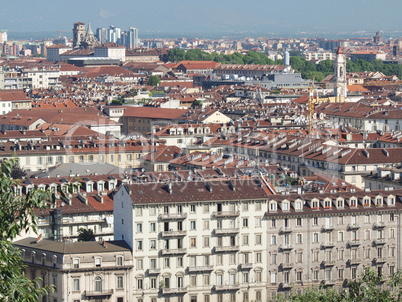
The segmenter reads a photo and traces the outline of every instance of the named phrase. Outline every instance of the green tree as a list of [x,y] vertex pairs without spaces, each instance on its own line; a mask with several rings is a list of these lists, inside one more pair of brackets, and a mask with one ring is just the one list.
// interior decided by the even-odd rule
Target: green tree
[[88,229],[80,228],[78,231],[78,241],[93,241],[95,240],[95,236],[93,231],[92,229]]
[[48,287],[42,288],[40,284],[41,279],[29,280],[23,272],[24,265],[19,249],[12,245],[12,240],[23,231],[27,231],[31,229],[36,232],[35,215],[33,210],[48,208],[49,204],[54,204],[55,200],[55,196],[49,191],[35,189],[23,196],[17,195],[13,190],[20,181],[12,179],[12,167],[18,165],[18,159],[12,159],[2,163],[0,170],[0,273],[0,301],[38,301],[42,295],[46,295],[53,288]]
[[159,77],[155,75],[151,75],[149,78],[148,83],[148,85],[153,86],[158,86],[161,82],[161,81]]
[[168,60],[168,61],[172,62],[176,62],[176,63],[180,61],[184,60],[185,55],[185,51],[183,49],[176,48],[168,50],[168,56],[167,54]]
[[[350,281],[347,285],[348,289],[340,293],[330,288],[322,286],[304,289],[302,294],[298,294],[292,290],[289,296],[285,299],[281,296],[276,299],[276,301],[307,302],[313,302],[317,301],[328,302],[377,302],[397,302],[401,301],[402,295],[402,272],[398,271],[392,276],[391,276],[389,281],[384,282],[383,277],[376,272],[371,267],[366,267],[362,275],[358,279]],[[393,292],[389,291],[389,286],[392,286]]]

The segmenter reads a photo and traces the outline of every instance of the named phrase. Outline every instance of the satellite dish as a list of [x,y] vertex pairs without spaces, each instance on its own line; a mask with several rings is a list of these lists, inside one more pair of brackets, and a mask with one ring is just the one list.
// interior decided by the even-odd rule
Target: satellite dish
[[63,208],[65,206],[65,202],[62,202],[61,205]]

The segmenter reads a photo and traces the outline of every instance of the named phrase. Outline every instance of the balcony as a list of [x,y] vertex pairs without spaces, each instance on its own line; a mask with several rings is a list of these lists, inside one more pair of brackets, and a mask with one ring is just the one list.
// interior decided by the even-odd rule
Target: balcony
[[280,228],[279,232],[282,233],[291,233],[293,230],[293,228],[289,227],[284,227]]
[[285,245],[282,245],[281,244],[280,249],[285,250],[289,250],[293,249],[293,245],[289,244],[283,244]]
[[159,219],[162,220],[182,220],[187,218],[187,213],[165,213],[160,215],[159,214]]
[[387,262],[387,258],[383,257],[379,258],[376,258],[374,259],[377,264],[382,263],[386,263]]
[[236,217],[240,215],[240,211],[221,211],[219,212],[214,212],[213,211],[212,216],[216,218],[233,217]]
[[324,267],[328,267],[336,265],[335,264],[335,260],[325,260],[327,261],[323,261],[322,264]]
[[325,225],[323,226],[322,226],[321,230],[325,232],[327,231],[331,231],[335,229],[335,226],[333,225]]
[[251,263],[241,263],[243,264],[239,264],[241,265],[239,266],[241,270],[249,270],[253,268],[253,264]]
[[282,270],[283,269],[292,269],[294,267],[294,263],[281,263]]
[[215,247],[215,249],[214,249],[216,253],[221,252],[235,252],[239,250],[240,249],[239,246],[217,246],[219,247]]
[[213,266],[189,266],[188,268],[188,272],[191,273],[204,272],[208,272],[213,271]]
[[102,298],[106,299],[111,297],[113,293],[113,289],[109,289],[111,290],[92,291],[84,291],[84,296],[85,296],[90,299],[92,298],[95,299],[102,299]]
[[238,284],[233,284],[229,285],[216,285],[215,284],[214,289],[216,292],[223,291],[236,291],[240,289],[240,285]]
[[239,233],[240,229],[238,228],[227,228],[223,229],[215,229],[215,232],[214,230],[215,235],[219,236],[235,234]]
[[348,229],[351,230],[356,230],[360,228],[360,224],[356,223],[352,224],[348,224]]
[[154,269],[149,268],[151,269],[148,269],[148,275],[159,275],[160,273],[160,269],[152,268]]
[[324,286],[332,286],[336,284],[336,280],[323,280],[323,282],[322,282]]
[[328,248],[333,248],[335,246],[335,242],[324,242],[326,243],[322,243],[321,246],[323,249]]
[[187,287],[181,287],[177,288],[162,288],[162,294],[166,295],[179,294],[183,294],[187,293]]
[[292,285],[288,282],[284,282],[280,283],[280,288],[284,289],[288,289],[292,287]]
[[183,248],[178,248],[180,249],[165,249],[161,250],[161,253],[163,256],[168,255],[172,255],[185,254],[187,253],[187,249]]
[[361,244],[360,240],[356,239],[350,241],[348,241],[348,245],[351,246],[359,246]]
[[352,265],[359,265],[361,262],[361,260],[359,259],[349,259],[349,264]]
[[382,238],[378,238],[380,239],[375,239],[374,242],[375,245],[384,245],[386,242],[386,240]]
[[188,231],[182,230],[178,230],[176,231],[162,231],[161,234],[162,237],[181,237],[186,236],[187,232]]
[[383,222],[377,222],[373,224],[373,227],[378,229],[379,228],[385,228],[385,223]]

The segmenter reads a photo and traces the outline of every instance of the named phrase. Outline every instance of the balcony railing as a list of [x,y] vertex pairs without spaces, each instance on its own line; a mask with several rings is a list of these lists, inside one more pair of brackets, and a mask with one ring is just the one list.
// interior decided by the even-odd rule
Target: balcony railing
[[213,211],[212,216],[217,218],[228,217],[236,217],[240,215],[240,211],[221,211],[219,212],[214,212]]
[[350,241],[348,241],[348,245],[351,246],[357,246],[361,244],[360,240],[356,239]]
[[173,294],[183,294],[187,293],[187,287],[180,287],[176,288],[162,288],[162,294],[166,295]]
[[335,242],[326,242],[321,244],[322,248],[331,248],[335,246]]
[[373,224],[374,228],[384,228],[385,227],[385,223],[383,222],[377,222]]
[[244,263],[240,264],[240,269],[243,270],[249,270],[253,268],[253,264],[251,263]]
[[335,229],[335,226],[333,225],[323,225],[321,229],[323,230],[321,231],[331,231]]
[[289,227],[284,227],[280,228],[279,232],[282,233],[291,233],[293,230],[293,228]]
[[182,230],[178,230],[176,231],[162,231],[161,234],[162,237],[179,237],[186,236],[187,232],[188,231]]
[[361,262],[361,260],[359,259],[349,259],[349,264],[352,265],[359,265]]
[[189,273],[204,272],[212,271],[213,270],[213,266],[190,266],[189,265],[188,270]]
[[323,266],[327,267],[331,266],[334,266],[335,264],[335,260],[326,260],[322,262]]
[[86,296],[88,298],[95,297],[93,298],[106,297],[110,297],[113,293],[113,289],[108,290],[92,291],[85,290],[87,291],[84,291],[84,296]]
[[238,228],[227,228],[223,229],[215,229],[215,235],[226,235],[235,234],[239,233],[240,229]]
[[159,217],[162,220],[179,220],[186,219],[187,217],[187,213],[166,213],[159,215]]
[[234,252],[239,250],[240,249],[239,246],[217,246],[219,247],[215,247],[215,252]]
[[148,275],[156,275],[160,274],[160,271],[162,270],[154,268],[153,269],[151,268],[149,269],[148,270]]
[[282,270],[283,269],[292,269],[294,267],[294,263],[281,263]]
[[280,246],[280,249],[285,250],[289,250],[293,249],[293,245],[289,244],[284,244]]
[[360,224],[356,223],[352,224],[348,224],[348,229],[351,230],[356,230],[360,228]]
[[378,263],[385,263],[387,260],[387,258],[383,257],[379,258],[375,258],[375,262]]
[[183,248],[178,248],[180,249],[165,249],[161,250],[161,254],[164,255],[172,255],[181,254],[185,254],[187,253],[187,249]]
[[332,279],[330,280],[324,280],[323,283],[325,286],[331,286],[335,285],[336,281],[337,280],[332,280]]
[[280,282],[280,287],[284,289],[286,288],[290,288],[293,286],[288,282],[282,282],[281,284]]
[[240,289],[240,285],[236,284],[232,284],[230,285],[215,285],[214,287],[215,291],[229,291],[238,290]]
[[384,245],[386,242],[386,240],[382,238],[377,238],[379,239],[375,239],[374,242],[375,245]]

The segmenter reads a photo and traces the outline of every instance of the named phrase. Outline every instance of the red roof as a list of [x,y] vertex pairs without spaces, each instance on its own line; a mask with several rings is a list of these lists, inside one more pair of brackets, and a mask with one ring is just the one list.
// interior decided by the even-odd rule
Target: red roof
[[125,118],[126,117],[137,117],[153,119],[163,119],[168,120],[177,119],[187,112],[187,110],[179,109],[154,108],[150,107],[127,107],[124,113]]
[[27,101],[32,100],[31,98],[27,97],[27,96],[24,91],[25,90],[19,89],[7,89],[5,90],[0,90],[0,101],[20,101],[22,100]]

